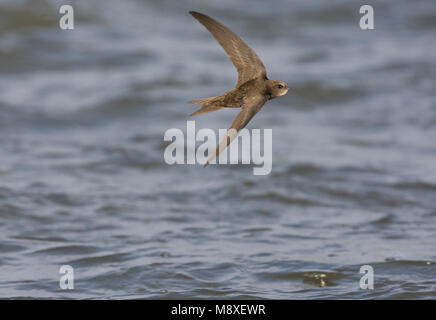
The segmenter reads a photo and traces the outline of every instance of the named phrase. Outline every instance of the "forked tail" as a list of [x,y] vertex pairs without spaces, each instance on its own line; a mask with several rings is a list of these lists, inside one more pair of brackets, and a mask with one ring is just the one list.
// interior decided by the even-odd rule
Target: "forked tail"
[[199,114],[203,114],[219,110],[223,108],[222,103],[220,103],[220,99],[218,99],[222,96],[217,96],[213,97],[205,98],[189,101],[188,103],[193,104],[199,104],[203,106],[189,116],[194,116]]
[[195,100],[192,100],[187,103],[191,104],[198,104],[202,105],[212,101],[220,96],[214,96],[216,97],[203,98]]

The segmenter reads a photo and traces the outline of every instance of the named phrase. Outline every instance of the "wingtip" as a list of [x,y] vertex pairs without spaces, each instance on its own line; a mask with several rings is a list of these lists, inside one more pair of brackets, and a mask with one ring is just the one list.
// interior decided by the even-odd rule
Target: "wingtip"
[[189,11],[190,14],[195,18],[207,17],[206,15],[196,11]]

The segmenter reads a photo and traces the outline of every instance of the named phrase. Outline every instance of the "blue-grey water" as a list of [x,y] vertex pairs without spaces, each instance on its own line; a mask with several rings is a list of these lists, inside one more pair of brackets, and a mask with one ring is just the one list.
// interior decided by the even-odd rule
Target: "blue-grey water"
[[[436,5],[434,0],[371,1],[375,11],[375,30],[359,29],[361,1],[340,0],[328,1],[202,1],[74,0],[75,30],[59,29],[59,8],[63,1],[35,0],[0,0],[0,298],[86,298],[95,299],[166,298],[385,299],[436,299]],[[292,89],[286,96],[270,101],[247,127],[273,129],[273,162],[271,175],[253,176],[252,165],[166,165],[163,156],[166,145],[164,134],[169,127],[185,130],[189,114],[197,108],[185,101],[220,94],[235,85],[236,73],[226,54],[202,26],[188,14],[188,9],[204,12],[226,24],[255,49],[268,69],[269,78],[287,82]],[[227,128],[237,113],[234,108],[196,117],[196,128]],[[61,290],[59,269],[63,264],[74,267],[74,290]],[[374,290],[364,290],[359,287],[361,265],[374,267]]]

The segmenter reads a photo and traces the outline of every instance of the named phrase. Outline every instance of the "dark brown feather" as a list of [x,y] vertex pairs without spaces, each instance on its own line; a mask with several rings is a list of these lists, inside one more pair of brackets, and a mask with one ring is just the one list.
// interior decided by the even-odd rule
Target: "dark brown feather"
[[190,14],[209,30],[209,31],[227,53],[238,72],[238,81],[236,87],[240,86],[247,81],[258,77],[262,77],[266,78],[266,69],[262,62],[255,52],[227,27],[210,17],[201,13],[190,11]]
[[222,140],[216,149],[215,154],[209,158],[204,166],[205,167],[223,151],[234,139],[237,135],[240,130],[245,127],[254,116],[263,106],[266,102],[268,97],[261,95],[254,97],[250,97],[249,99],[245,100],[241,110],[238,114],[227,132],[227,134]]

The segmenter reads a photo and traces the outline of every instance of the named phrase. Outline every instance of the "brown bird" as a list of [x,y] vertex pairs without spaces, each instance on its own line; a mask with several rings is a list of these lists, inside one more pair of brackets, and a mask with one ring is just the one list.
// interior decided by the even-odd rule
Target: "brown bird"
[[202,107],[190,116],[212,112],[224,108],[236,108],[241,107],[242,109],[238,114],[227,132],[226,136],[220,143],[216,150],[215,154],[211,155],[204,166],[206,166],[214,159],[231,143],[241,129],[245,127],[255,114],[262,108],[266,101],[286,94],[289,89],[285,82],[268,79],[265,67],[260,59],[254,51],[229,29],[224,25],[208,16],[198,12],[190,11],[189,13],[208,29],[208,30],[223,48],[238,71],[238,80],[235,88],[218,96],[188,101],[192,104],[200,104]]

